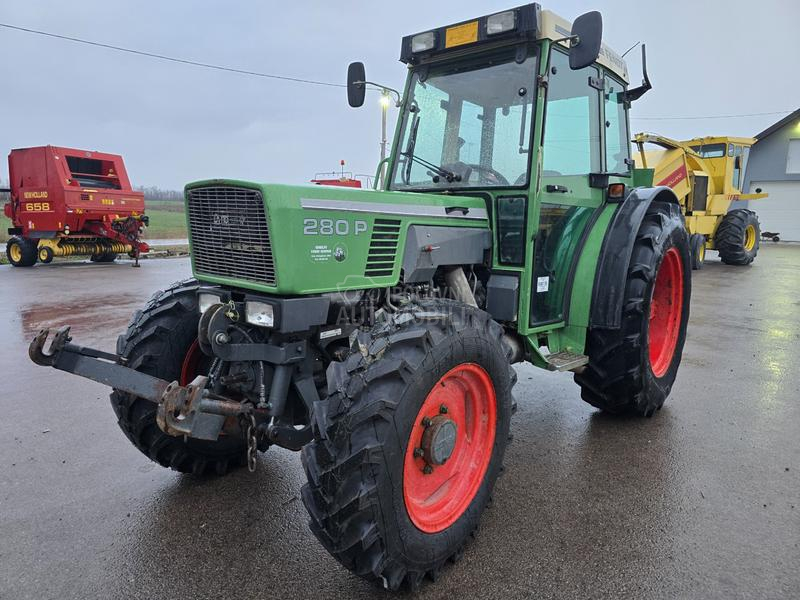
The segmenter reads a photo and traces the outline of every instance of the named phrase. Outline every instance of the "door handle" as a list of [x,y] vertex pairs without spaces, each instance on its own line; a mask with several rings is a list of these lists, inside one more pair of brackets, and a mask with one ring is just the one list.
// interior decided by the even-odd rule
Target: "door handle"
[[445,210],[446,214],[451,214],[454,212],[460,212],[464,215],[467,215],[469,212],[469,208],[460,206],[455,206],[451,207],[446,207]]
[[552,184],[547,184],[545,188],[546,192],[551,193],[568,193],[569,189],[565,186]]

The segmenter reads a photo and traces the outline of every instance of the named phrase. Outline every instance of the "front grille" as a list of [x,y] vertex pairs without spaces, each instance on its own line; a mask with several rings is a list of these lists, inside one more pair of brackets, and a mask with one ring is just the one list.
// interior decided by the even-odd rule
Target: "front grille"
[[223,186],[213,186],[193,189],[188,192],[188,215],[195,271],[200,274],[245,280],[273,286],[277,283],[266,212],[261,193],[256,190]]

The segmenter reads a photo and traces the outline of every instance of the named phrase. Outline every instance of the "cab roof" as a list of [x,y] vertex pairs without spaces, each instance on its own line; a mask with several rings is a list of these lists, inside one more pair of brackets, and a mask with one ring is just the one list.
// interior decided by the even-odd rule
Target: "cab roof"
[[[541,10],[539,3],[531,3],[491,14],[405,36],[402,41],[400,61],[410,65],[415,65],[473,53],[488,49],[544,39],[548,39],[568,48],[568,41],[564,39],[571,36],[572,23],[548,10]],[[606,45],[602,44],[597,62],[611,71],[627,83],[629,82],[627,66],[623,58]],[[490,31],[490,21],[502,16],[510,17],[504,21],[513,25],[509,28]],[[415,49],[415,38],[424,43]]]

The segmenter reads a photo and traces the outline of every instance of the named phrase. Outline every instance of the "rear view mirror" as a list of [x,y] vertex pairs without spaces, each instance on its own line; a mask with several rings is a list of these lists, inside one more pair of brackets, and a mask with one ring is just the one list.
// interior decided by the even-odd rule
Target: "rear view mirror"
[[353,62],[348,66],[347,81],[347,92],[348,102],[350,106],[356,108],[362,106],[364,102],[366,89],[366,85],[365,68],[363,62]]
[[569,63],[571,70],[577,70],[588,66],[597,60],[600,52],[602,37],[602,15],[597,11],[591,11],[578,17],[574,22],[571,33],[572,40],[570,46]]

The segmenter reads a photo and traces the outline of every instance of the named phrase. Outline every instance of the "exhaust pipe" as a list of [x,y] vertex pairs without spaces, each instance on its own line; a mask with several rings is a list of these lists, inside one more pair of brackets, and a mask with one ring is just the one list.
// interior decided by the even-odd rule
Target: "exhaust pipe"
[[445,271],[445,280],[448,287],[456,300],[474,307],[478,306],[463,269],[459,266]]
[[[459,266],[451,269],[445,272],[445,281],[450,291],[456,300],[474,307],[478,307],[476,300],[465,274],[463,268]],[[524,346],[520,337],[516,334],[506,331],[503,335],[502,341],[507,353],[510,363],[522,362],[524,356]]]

